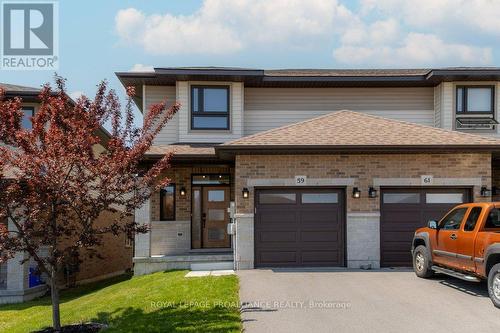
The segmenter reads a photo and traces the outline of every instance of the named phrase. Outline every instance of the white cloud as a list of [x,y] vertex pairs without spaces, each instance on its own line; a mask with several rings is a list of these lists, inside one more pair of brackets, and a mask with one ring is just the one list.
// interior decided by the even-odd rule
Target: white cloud
[[83,91],[72,91],[74,92],[70,92],[69,95],[71,98],[72,99],[75,101],[83,95],[84,95]]
[[488,34],[500,34],[500,20],[496,17],[500,10],[500,0],[423,0],[417,1],[395,0],[362,0],[356,11],[351,11],[338,0],[204,0],[200,8],[190,15],[176,15],[165,13],[148,15],[135,8],[121,9],[115,17],[115,29],[121,41],[127,45],[141,46],[148,54],[163,55],[190,54],[213,55],[223,55],[249,50],[275,49],[288,50],[304,49],[313,52],[324,52],[325,47],[333,48],[333,58],[343,65],[383,66],[387,67],[451,65],[488,65],[493,62],[492,47],[481,44],[478,38],[466,42],[460,32],[466,27]]
[[399,18],[410,26],[425,29],[440,29],[450,31],[457,29],[462,30],[466,27],[470,29],[475,29],[479,34],[480,32],[500,36],[500,21],[498,17],[500,12],[500,1],[496,0],[420,0],[416,1],[400,0],[362,0],[361,8],[363,13],[368,13],[373,11]]
[[154,72],[154,67],[149,65],[146,65],[138,63],[136,64],[134,64],[132,68],[128,71],[135,72]]
[[422,67],[435,65],[447,66],[470,65],[484,65],[491,64],[493,57],[491,48],[485,48],[477,47],[456,43],[448,43],[433,34],[424,34],[411,32],[406,35],[403,40],[395,45],[375,44],[364,44],[360,43],[350,44],[345,44],[334,50],[333,55],[336,60],[342,63],[348,64],[393,67],[404,66],[411,67],[418,66]]
[[166,14],[147,15],[134,8],[120,10],[115,17],[115,29],[122,42],[140,45],[150,54],[223,54],[235,52],[261,44],[282,44],[294,47],[308,47],[315,39],[329,40],[334,32],[342,29],[355,19],[350,11],[335,0],[278,0],[274,1],[260,0],[205,0],[199,10],[189,16]]

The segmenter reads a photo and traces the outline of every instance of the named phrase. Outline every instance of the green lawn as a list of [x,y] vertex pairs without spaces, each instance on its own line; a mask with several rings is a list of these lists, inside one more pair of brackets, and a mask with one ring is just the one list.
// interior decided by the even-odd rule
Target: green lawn
[[[137,277],[123,276],[61,292],[61,301],[62,325],[92,321],[107,323],[109,327],[106,332],[241,332],[241,327],[239,310],[238,281],[236,276],[185,278],[186,271],[171,271]],[[50,298],[44,298],[21,304],[0,306],[0,332],[28,332],[51,325],[51,315]]]

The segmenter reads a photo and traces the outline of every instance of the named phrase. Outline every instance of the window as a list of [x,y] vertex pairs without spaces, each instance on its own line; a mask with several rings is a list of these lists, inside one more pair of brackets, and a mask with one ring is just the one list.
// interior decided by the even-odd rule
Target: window
[[494,86],[458,86],[456,92],[456,110],[457,114],[464,113],[493,113],[494,109]]
[[160,221],[170,221],[175,220],[175,184],[170,184],[164,188],[160,192]]
[[296,194],[294,193],[261,193],[259,196],[259,203],[262,204],[295,204],[296,202]]
[[463,193],[426,193],[426,203],[431,204],[453,203],[457,204],[458,203],[463,203],[464,201],[463,197],[464,197]]
[[444,230],[458,230],[460,227],[462,221],[467,210],[467,208],[458,208],[452,211],[441,220],[440,224],[440,228]]
[[191,86],[191,129],[218,130],[228,130],[230,126],[229,125],[229,87],[225,86]]
[[470,212],[465,223],[464,227],[464,231],[472,231],[474,230],[477,223],[479,217],[481,213],[482,209],[481,207],[473,207]]
[[488,215],[484,228],[487,229],[500,229],[500,212],[498,208],[493,208]]
[[383,195],[383,199],[384,203],[388,204],[413,203],[420,203],[420,194],[418,193],[386,193]]
[[230,184],[230,175],[226,174],[206,174],[204,175],[193,175],[192,178],[192,184],[195,185],[213,185]]
[[302,203],[305,204],[329,204],[338,203],[338,194],[336,193],[303,193],[302,196]]
[[32,107],[23,107],[22,110],[24,114],[21,123],[21,125],[23,129],[32,129],[32,123],[30,118],[34,116],[34,108]]

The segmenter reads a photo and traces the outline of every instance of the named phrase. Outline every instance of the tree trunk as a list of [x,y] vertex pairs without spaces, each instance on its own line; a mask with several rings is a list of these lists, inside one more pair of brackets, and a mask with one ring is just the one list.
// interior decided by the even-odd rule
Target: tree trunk
[[59,293],[56,280],[57,278],[55,270],[53,268],[52,273],[52,275],[50,279],[51,295],[52,307],[52,311],[53,327],[56,332],[60,332],[61,330],[60,316],[59,301]]

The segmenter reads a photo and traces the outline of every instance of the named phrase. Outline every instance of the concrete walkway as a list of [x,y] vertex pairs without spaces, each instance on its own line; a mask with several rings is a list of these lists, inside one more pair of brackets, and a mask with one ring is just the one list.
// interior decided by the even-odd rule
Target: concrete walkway
[[388,270],[370,271],[326,270],[257,270],[237,271],[240,278],[240,298],[243,304],[242,315],[245,333],[268,332],[312,332],[316,333],[323,332],[433,332],[500,332],[500,309],[495,309],[487,295],[486,285],[463,282],[457,279],[440,276],[429,280],[419,279],[410,271],[394,271]]

